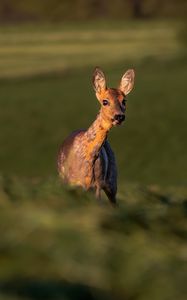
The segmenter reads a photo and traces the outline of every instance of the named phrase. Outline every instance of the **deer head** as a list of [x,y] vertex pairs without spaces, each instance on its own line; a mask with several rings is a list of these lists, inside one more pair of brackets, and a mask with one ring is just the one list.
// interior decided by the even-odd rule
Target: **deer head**
[[101,105],[101,113],[103,118],[107,122],[112,126],[119,125],[125,120],[126,100],[126,96],[130,93],[133,87],[134,83],[135,74],[133,69],[130,69],[122,76],[121,81],[118,88],[108,88],[106,84],[106,81],[105,76],[103,72],[100,68],[96,67],[93,74],[93,86],[95,90],[97,99],[98,99]]

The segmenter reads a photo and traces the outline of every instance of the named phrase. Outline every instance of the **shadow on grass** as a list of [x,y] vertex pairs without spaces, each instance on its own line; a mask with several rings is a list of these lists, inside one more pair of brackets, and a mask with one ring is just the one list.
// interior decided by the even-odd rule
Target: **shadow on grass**
[[52,299],[62,299],[73,300],[73,299],[80,300],[78,299],[85,300],[95,300],[93,299],[112,300],[111,296],[106,292],[83,284],[77,283],[73,283],[63,280],[59,281],[45,280],[38,280],[14,279],[9,281],[1,283],[0,286],[0,290],[3,295],[13,296],[19,299],[28,299],[38,300],[43,299],[47,300]]

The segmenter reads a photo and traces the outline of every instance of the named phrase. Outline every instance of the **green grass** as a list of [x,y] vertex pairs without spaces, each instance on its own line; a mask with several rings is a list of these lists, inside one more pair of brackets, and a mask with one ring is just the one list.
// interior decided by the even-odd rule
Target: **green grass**
[[[185,45],[181,40],[179,23],[161,21],[129,23],[123,22],[107,24],[103,22],[83,24],[8,26],[0,28],[0,142],[0,251],[0,299],[11,300],[65,299],[118,300],[166,300],[185,299],[187,268],[187,199],[186,176],[187,165],[186,114],[187,75]],[[92,194],[70,189],[57,180],[56,157],[59,145],[72,130],[88,127],[96,116],[99,106],[92,89],[91,80],[93,68],[100,64],[106,73],[109,86],[115,87],[128,67],[135,67],[136,75],[135,89],[129,97],[125,125],[110,130],[109,139],[116,156],[119,171],[118,198],[120,205],[118,209],[112,209],[105,198],[103,206],[98,204]]]
[[92,71],[95,66],[99,64],[106,70],[109,85],[117,86],[121,76],[127,68],[134,67],[136,71],[136,79],[134,92],[129,96],[127,119],[125,126],[111,130],[110,139],[118,161],[120,178],[126,180],[149,183],[176,184],[186,184],[186,172],[187,162],[185,128],[186,124],[186,79],[187,72],[186,59],[182,57],[185,48],[178,37],[181,25],[175,22],[155,22],[113,22],[109,23],[102,22],[86,24],[43,25],[39,26],[34,25],[1,27],[0,32],[1,41],[0,54],[0,106],[0,138],[1,142],[0,155],[1,172],[29,176],[35,176],[52,175],[56,173],[56,154],[59,146],[65,137],[73,130],[80,128],[87,128],[94,119],[99,108],[91,84]]
[[77,67],[82,68],[97,64],[107,64],[118,63],[124,60],[133,59],[134,62],[148,56],[164,58],[170,58],[179,53],[181,47],[177,40],[177,33],[181,25],[176,22],[171,23],[161,22],[151,22],[147,25],[142,22],[135,23],[123,22],[118,23],[112,22],[109,26],[104,22],[98,22],[98,24],[92,23],[83,26],[82,24],[66,25],[54,25],[50,27],[46,25],[35,27],[31,26],[23,27],[5,27],[0,29],[0,39],[1,43],[0,52],[0,78],[5,78],[21,76],[27,76],[46,73],[47,72],[62,72]]
[[[56,155],[60,144],[71,131],[80,128],[87,128],[94,119],[99,109],[91,84],[93,66],[87,69],[74,71],[60,76],[38,77],[38,78],[1,81],[0,86],[1,102],[0,119],[0,138],[1,142],[0,155],[1,172],[5,173],[18,174],[24,176],[35,176],[52,175],[56,173]],[[186,148],[187,144],[186,137],[186,101],[185,96],[187,92],[186,82],[187,70],[185,65],[186,59],[169,61],[149,60],[139,64],[133,64],[136,70],[136,80],[134,92],[128,97],[127,120],[125,124],[119,128],[112,129],[109,138],[116,155],[119,168],[119,175],[121,179],[138,182],[168,184],[186,184],[187,155]],[[127,68],[133,65],[125,62],[105,68],[110,86],[116,86],[122,74]]]
[[40,180],[34,182],[7,177],[1,177],[0,192],[1,192],[0,229],[1,240],[0,247],[0,287],[2,298],[14,299],[15,295],[19,299],[87,299],[130,299],[169,299],[173,300],[177,297],[181,300],[185,299],[186,289],[186,274],[187,270],[186,251],[187,228],[186,224],[187,208],[187,189],[174,187],[163,189],[158,186],[145,186],[126,183],[125,189],[120,189],[119,194],[120,208],[115,210],[108,205],[106,199],[102,206],[98,205],[92,194],[85,194],[80,191],[70,190],[62,186],[56,179]]

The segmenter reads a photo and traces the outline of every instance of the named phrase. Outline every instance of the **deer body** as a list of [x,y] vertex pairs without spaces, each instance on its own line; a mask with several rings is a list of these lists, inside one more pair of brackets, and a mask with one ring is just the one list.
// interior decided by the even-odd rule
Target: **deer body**
[[125,112],[125,95],[132,89],[134,80],[134,70],[128,70],[122,78],[119,89],[111,89],[106,87],[106,82],[104,74],[99,68],[96,68],[93,75],[93,84],[96,92],[96,96],[102,105],[102,107],[96,119],[87,130],[79,130],[74,132],[65,140],[60,149],[58,159],[58,170],[61,178],[70,185],[76,186],[80,186],[87,190],[92,189],[96,190],[96,195],[99,199],[101,190],[103,189],[111,202],[111,203],[116,204],[117,180],[117,171],[115,159],[113,152],[107,140],[108,133],[112,126],[119,125],[125,118],[124,114]]

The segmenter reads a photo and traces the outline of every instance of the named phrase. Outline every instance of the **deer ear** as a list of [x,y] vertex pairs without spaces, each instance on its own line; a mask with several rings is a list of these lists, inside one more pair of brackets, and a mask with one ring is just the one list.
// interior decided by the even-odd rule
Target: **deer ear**
[[96,92],[97,93],[101,93],[102,90],[106,90],[106,81],[105,76],[102,70],[98,67],[96,67],[93,73],[93,76],[92,80],[93,86]]
[[129,69],[122,77],[119,89],[126,95],[130,93],[134,85],[134,83],[135,73],[133,69]]

